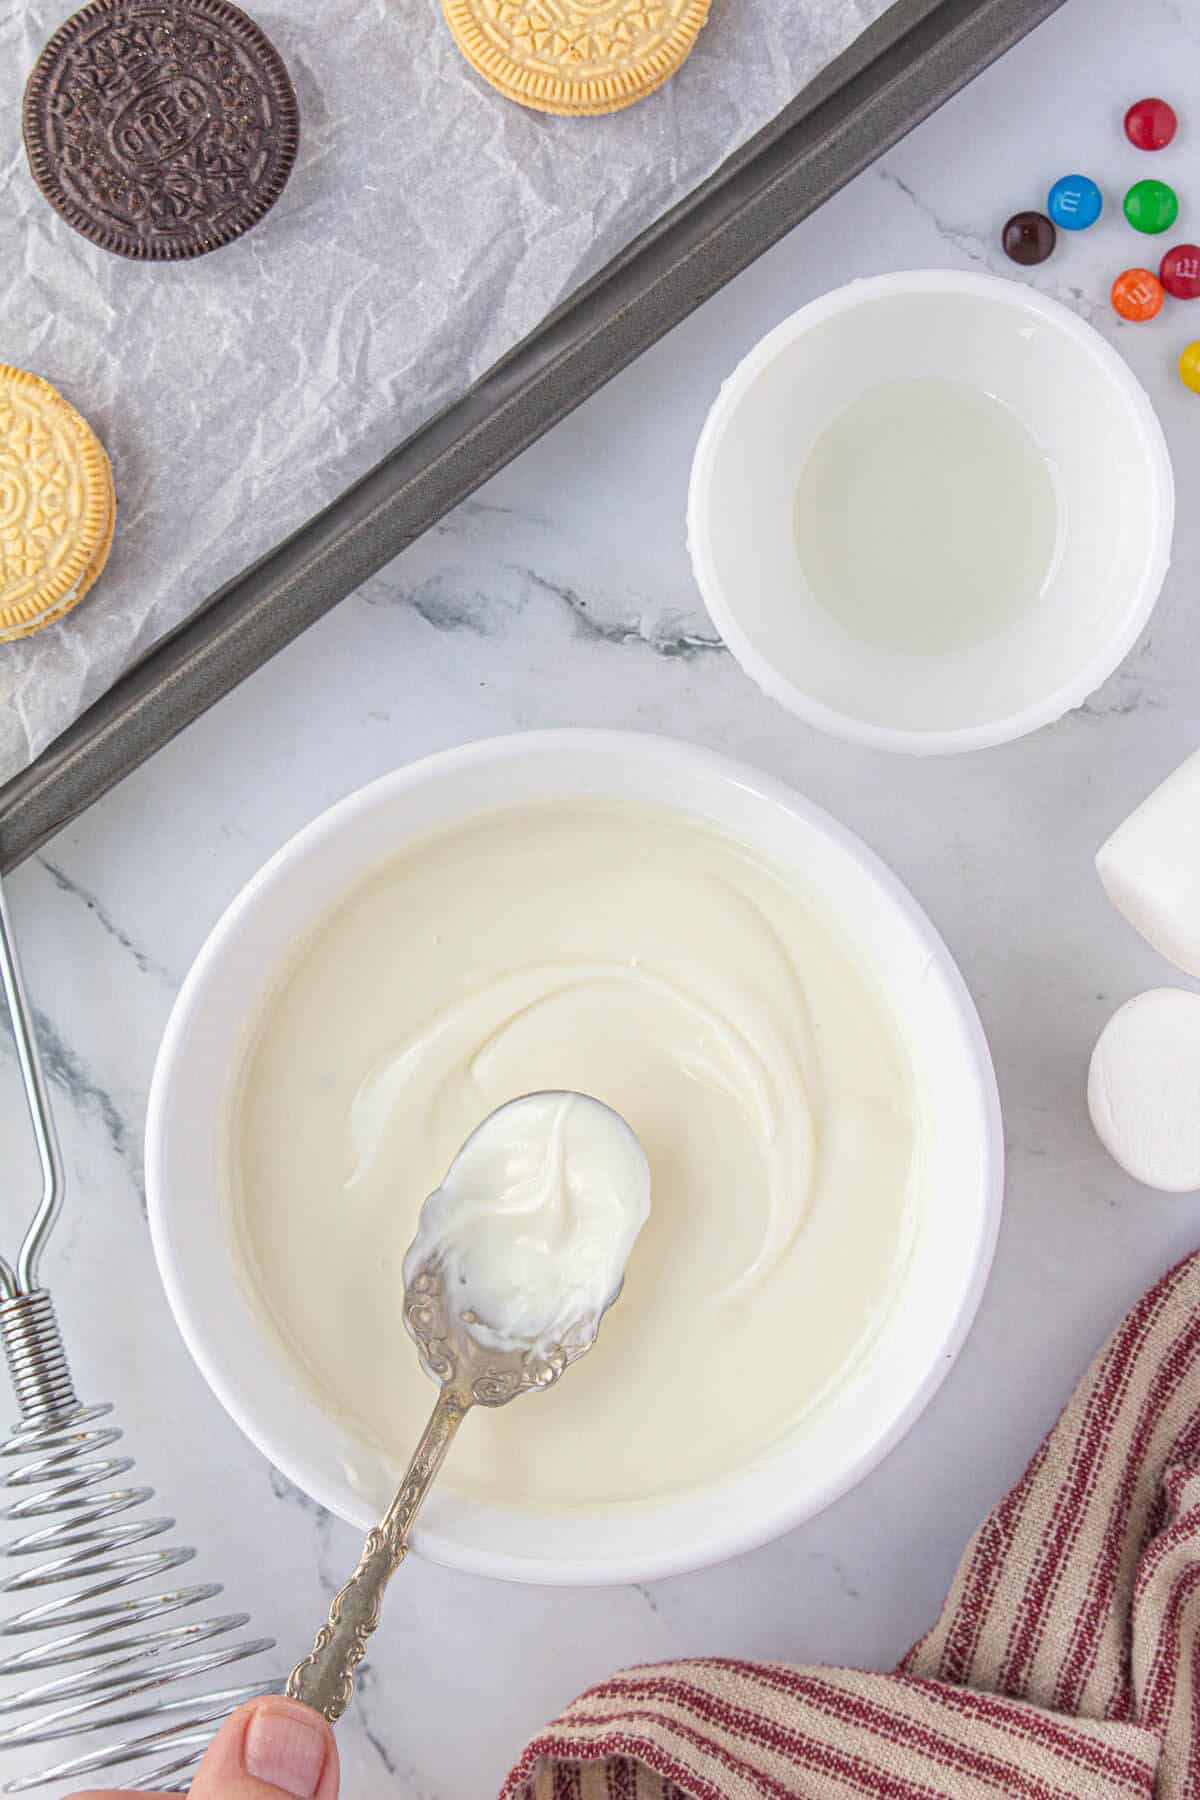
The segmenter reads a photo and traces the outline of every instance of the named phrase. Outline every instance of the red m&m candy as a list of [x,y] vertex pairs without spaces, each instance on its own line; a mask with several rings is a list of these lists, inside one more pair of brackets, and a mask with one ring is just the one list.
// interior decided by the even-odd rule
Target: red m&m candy
[[1165,100],[1151,97],[1140,100],[1130,107],[1125,115],[1124,126],[1127,137],[1135,147],[1148,151],[1161,150],[1171,142],[1177,130],[1177,114]]
[[1193,244],[1180,244],[1169,250],[1162,259],[1159,274],[1163,287],[1173,296],[1180,299],[1194,299],[1200,297],[1200,246]]
[[1130,321],[1141,322],[1154,318],[1161,308],[1164,300],[1163,286],[1153,272],[1142,268],[1131,268],[1118,276],[1111,289],[1111,303],[1121,317]]

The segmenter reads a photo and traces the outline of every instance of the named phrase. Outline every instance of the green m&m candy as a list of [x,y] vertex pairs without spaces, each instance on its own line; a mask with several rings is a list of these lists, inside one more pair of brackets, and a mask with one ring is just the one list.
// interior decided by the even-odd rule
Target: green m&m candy
[[1178,199],[1173,189],[1163,181],[1151,177],[1137,182],[1127,192],[1124,199],[1124,210],[1127,220],[1135,229],[1148,234],[1162,233],[1173,225],[1178,215]]

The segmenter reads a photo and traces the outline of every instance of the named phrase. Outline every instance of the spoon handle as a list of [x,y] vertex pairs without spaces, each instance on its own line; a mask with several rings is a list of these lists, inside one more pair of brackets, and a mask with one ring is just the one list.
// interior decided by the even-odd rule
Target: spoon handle
[[365,1656],[367,1640],[379,1622],[385,1586],[407,1554],[409,1533],[419,1509],[439,1471],[457,1431],[472,1402],[461,1394],[443,1387],[402,1482],[382,1522],[369,1533],[355,1571],[330,1605],[328,1621],[317,1633],[312,1652],[293,1668],[285,1693],[319,1711],[332,1725],[343,1715],[353,1695],[354,1672]]

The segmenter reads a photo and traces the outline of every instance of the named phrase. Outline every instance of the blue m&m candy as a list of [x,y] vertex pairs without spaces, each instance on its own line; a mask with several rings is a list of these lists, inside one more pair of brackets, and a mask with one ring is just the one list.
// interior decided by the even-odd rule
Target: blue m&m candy
[[1048,192],[1047,211],[1057,228],[1072,231],[1086,229],[1094,224],[1100,216],[1103,204],[1101,191],[1095,182],[1083,175],[1071,174],[1058,179]]

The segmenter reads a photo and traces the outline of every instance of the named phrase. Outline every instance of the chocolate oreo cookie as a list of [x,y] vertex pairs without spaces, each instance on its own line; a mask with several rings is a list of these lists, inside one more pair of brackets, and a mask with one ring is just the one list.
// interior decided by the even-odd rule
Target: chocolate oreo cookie
[[102,248],[134,259],[187,259],[223,247],[256,224],[280,196],[293,166],[298,143],[298,106],[283,60],[257,25],[228,0],[95,0],[65,22],[46,45],[27,82],[23,116],[24,137],[32,173],[42,193],[71,226]]

